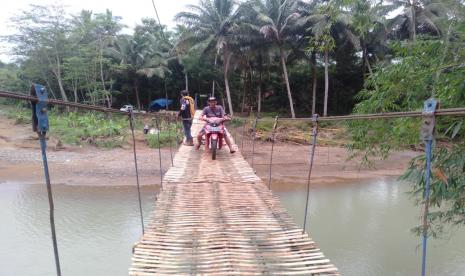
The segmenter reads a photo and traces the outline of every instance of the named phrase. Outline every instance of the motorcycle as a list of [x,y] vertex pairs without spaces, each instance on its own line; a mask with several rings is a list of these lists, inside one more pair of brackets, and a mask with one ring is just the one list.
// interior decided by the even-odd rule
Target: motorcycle
[[216,159],[217,150],[221,150],[223,143],[223,138],[225,137],[224,118],[212,117],[205,119],[207,123],[205,127],[205,140],[206,138],[205,144],[206,150],[211,150],[212,154],[212,160]]

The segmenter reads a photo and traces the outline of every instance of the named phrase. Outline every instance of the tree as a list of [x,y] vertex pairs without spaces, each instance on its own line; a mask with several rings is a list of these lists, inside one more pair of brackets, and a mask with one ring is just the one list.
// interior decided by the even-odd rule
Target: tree
[[234,42],[234,29],[237,25],[236,19],[238,18],[237,6],[234,0],[201,0],[199,5],[190,5],[191,12],[182,12],[177,14],[175,19],[182,22],[188,26],[188,31],[182,37],[180,43],[189,43],[195,47],[200,47],[203,52],[210,50],[213,48],[216,50],[216,55],[219,55],[221,51],[223,56],[224,78],[225,88],[228,101],[229,111],[233,116],[233,108],[229,84],[228,73],[233,53],[232,48]]
[[378,49],[379,51],[382,46],[386,47],[385,44],[387,34],[387,30],[380,13],[384,11],[379,4],[371,5],[370,1],[366,0],[354,0],[350,3],[351,15],[352,15],[351,26],[353,29],[356,36],[351,38],[355,41],[351,43],[356,47],[361,47],[362,53],[362,62],[370,74],[373,74],[373,70],[371,64],[369,54],[369,47],[375,51]]
[[445,7],[441,1],[433,0],[391,0],[390,3],[384,5],[385,12],[397,10],[401,6],[403,11],[390,20],[389,25],[389,29],[391,30],[401,39],[408,37],[410,41],[415,42],[418,32],[427,33],[437,35],[441,35],[442,32],[438,25],[437,20],[440,20],[443,16],[445,12]]
[[20,75],[20,69],[19,67],[13,64],[5,64],[1,62],[0,63],[0,89],[16,92],[22,92],[27,90],[28,88],[28,83],[23,80],[21,80]]
[[330,0],[319,5],[315,12],[306,18],[312,25],[310,28],[314,36],[310,40],[309,50],[323,53],[324,57],[325,71],[325,86],[324,109],[323,116],[327,116],[328,110],[329,86],[329,53],[336,48],[336,43],[335,36],[340,37],[344,37],[346,41],[351,43],[356,48],[360,48],[359,41],[350,28],[351,22],[351,15],[343,7],[343,3],[339,0]]
[[31,10],[22,12],[22,14],[11,19],[17,28],[17,33],[12,35],[7,38],[10,43],[14,44],[13,53],[18,57],[19,61],[31,58],[41,59],[41,63],[35,63],[42,66],[42,70],[52,72],[57,82],[61,97],[64,101],[68,101],[68,99],[63,82],[63,74],[62,69],[64,56],[69,48],[67,37],[69,29],[69,19],[64,14],[63,7],[54,5],[48,6],[31,5]]
[[[354,110],[358,113],[371,113],[419,110],[423,107],[423,102],[431,96],[431,91],[436,91],[435,97],[439,100],[443,108],[451,108],[465,105],[465,97],[463,91],[463,75],[465,71],[465,53],[462,46],[463,38],[458,39],[462,43],[454,43],[446,55],[447,66],[442,66],[442,56],[437,54],[444,47],[440,40],[419,39],[412,45],[403,45],[396,43],[393,47],[395,57],[398,62],[387,65],[370,76],[364,90],[358,95],[360,102]],[[465,203],[465,146],[464,141],[465,131],[463,118],[443,117],[437,120],[435,150],[433,155],[430,206],[432,206],[428,219],[428,224],[433,230],[431,234],[436,235],[445,225],[465,225],[464,207]],[[349,125],[352,142],[349,148],[357,155],[361,155],[366,162],[370,162],[372,158],[385,158],[393,150],[409,148],[414,148],[420,151],[424,150],[424,145],[418,142],[418,137],[421,121],[410,118],[403,118],[391,120],[378,120],[354,122]],[[425,160],[423,156],[412,160],[409,168],[403,178],[413,182],[412,194],[417,204],[422,204],[425,187]],[[437,81],[432,82],[438,70],[442,71]],[[418,226],[415,230],[419,233],[426,229]],[[377,83],[377,90],[373,89],[373,83]]]
[[295,20],[301,16],[297,11],[297,1],[283,0],[258,0],[249,3],[255,12],[256,24],[251,28],[259,29],[264,36],[266,38],[274,42],[279,50],[282,69],[287,91],[292,119],[295,118],[294,104],[293,102],[286,63],[286,57],[285,48],[288,41],[294,35],[296,28]]
[[141,110],[141,103],[139,89],[139,76],[144,76],[148,78],[155,76],[165,79],[165,74],[169,71],[167,62],[169,57],[168,53],[170,45],[165,40],[161,38],[158,24],[153,19],[144,19],[141,25],[136,26],[134,36],[126,35],[120,35],[113,41],[105,51],[105,55],[116,59],[120,64],[122,70],[132,77],[133,81],[133,87],[135,92],[138,109]]

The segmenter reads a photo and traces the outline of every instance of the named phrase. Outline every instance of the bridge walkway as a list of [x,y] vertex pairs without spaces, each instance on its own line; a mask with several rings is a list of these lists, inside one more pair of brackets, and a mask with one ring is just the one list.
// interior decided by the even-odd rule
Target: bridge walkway
[[[181,146],[174,159],[174,165],[165,175],[163,181],[164,189],[158,196],[150,223],[145,229],[145,233],[134,249],[129,275],[321,275],[339,275],[337,268],[326,258],[311,238],[298,227],[288,213],[281,205],[279,200],[255,174],[239,152],[231,154],[226,150],[222,150],[218,153],[217,160],[211,160],[211,155],[202,148],[198,150],[187,146]],[[202,124],[194,120],[193,133],[197,133]]]

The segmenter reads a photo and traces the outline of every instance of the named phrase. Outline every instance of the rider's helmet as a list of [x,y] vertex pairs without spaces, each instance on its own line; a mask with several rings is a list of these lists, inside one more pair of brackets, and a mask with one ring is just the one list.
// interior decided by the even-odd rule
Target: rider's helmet
[[208,102],[214,102],[212,101],[216,102],[218,100],[213,96],[208,98]]
[[189,95],[189,91],[187,90],[182,90],[181,93],[182,96],[188,96]]

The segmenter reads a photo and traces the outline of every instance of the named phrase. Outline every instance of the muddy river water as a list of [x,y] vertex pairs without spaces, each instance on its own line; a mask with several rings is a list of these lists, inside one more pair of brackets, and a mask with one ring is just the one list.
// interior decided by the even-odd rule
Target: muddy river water
[[[406,193],[408,186],[393,180],[379,180],[369,183],[319,187],[312,189],[308,225],[312,237],[327,256],[340,270],[343,275],[419,275],[420,265],[420,239],[411,233],[410,229],[419,222],[419,208],[414,206]],[[127,275],[131,257],[131,248],[141,235],[141,230],[136,191],[134,187],[92,187],[59,185],[54,188],[58,242],[63,275]],[[0,275],[48,276],[55,274],[53,254],[50,232],[46,191],[44,186],[15,183],[0,183]],[[442,239],[430,241],[428,251],[428,275],[465,275],[465,229],[447,232]],[[305,199],[305,188],[300,186],[276,192],[297,223],[302,224]],[[156,189],[152,187],[143,187],[143,208],[147,220],[155,198]]]

